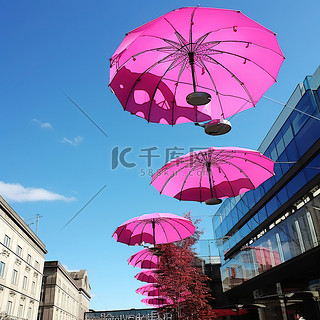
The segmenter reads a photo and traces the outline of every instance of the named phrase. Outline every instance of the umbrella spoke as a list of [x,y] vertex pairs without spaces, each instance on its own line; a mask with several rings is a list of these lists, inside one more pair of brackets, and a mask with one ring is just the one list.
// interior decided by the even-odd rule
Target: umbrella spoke
[[236,79],[236,80],[243,89],[249,98],[253,106],[255,106],[255,104],[253,100],[249,91],[243,82],[231,71],[222,64],[215,59],[211,58],[213,57],[208,56],[209,59],[213,61],[228,72],[232,77]]
[[215,81],[214,81],[212,76],[210,72],[205,64],[203,60],[200,60],[203,67],[204,67],[208,74],[213,85],[215,89],[216,94],[218,99],[219,105],[221,111],[221,115],[224,119],[224,113],[221,100],[220,98],[220,94],[216,86]]

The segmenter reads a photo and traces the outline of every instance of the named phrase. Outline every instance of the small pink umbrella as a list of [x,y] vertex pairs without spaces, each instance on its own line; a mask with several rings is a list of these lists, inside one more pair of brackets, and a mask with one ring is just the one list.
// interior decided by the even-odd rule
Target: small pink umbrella
[[236,113],[254,106],[265,92],[275,81],[284,58],[274,33],[238,11],[222,9],[194,7],[187,7],[172,11],[128,33],[110,60],[110,86],[122,105],[124,109],[151,122],[174,125],[179,123],[215,120],[211,125],[219,125],[219,120],[228,118]]
[[128,260],[128,264],[133,265],[131,266],[138,267],[144,269],[156,269],[159,263],[159,257],[151,250],[147,248],[140,251],[131,256]]
[[152,306],[158,308],[163,306],[172,304],[172,301],[169,299],[165,297],[154,297],[150,298],[145,298],[140,301],[150,306]]
[[[159,296],[161,295],[161,291],[158,284],[154,283],[148,283],[142,286],[137,289],[136,288],[136,293],[149,296]],[[155,294],[156,293],[158,294]]]
[[143,282],[152,283],[157,283],[157,275],[155,271],[157,270],[153,269],[151,270],[144,270],[138,273],[135,277],[135,279],[136,279]]
[[151,214],[145,214],[141,216],[130,219],[119,226],[114,233],[113,236],[117,241],[130,245],[139,245],[143,243],[158,244],[168,243],[182,240],[192,235],[195,231],[195,227],[191,220],[169,213],[153,213]]
[[257,151],[242,148],[230,147],[220,148],[216,147],[212,147],[208,149],[190,153],[175,159],[169,162],[152,176],[151,184],[161,193],[175,198],[180,200],[206,202],[206,204],[216,204],[221,203],[221,198],[234,197],[247,191],[256,188],[262,183],[274,175],[274,162]]

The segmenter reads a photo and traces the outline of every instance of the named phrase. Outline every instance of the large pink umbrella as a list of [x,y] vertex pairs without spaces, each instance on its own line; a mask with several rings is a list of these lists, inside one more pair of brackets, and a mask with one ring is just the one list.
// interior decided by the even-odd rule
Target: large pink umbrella
[[265,92],[275,81],[284,58],[274,33],[238,11],[232,10],[195,7],[187,7],[172,11],[128,33],[110,60],[110,86],[118,98],[124,109],[151,122],[174,125],[179,123],[226,119],[238,112],[254,106]]
[[131,266],[138,267],[144,269],[156,269],[159,263],[159,257],[151,250],[147,248],[140,251],[131,256],[128,260],[128,264],[133,265]]
[[144,270],[138,273],[135,277],[135,279],[136,279],[143,282],[152,283],[157,283],[157,274],[155,269],[151,269],[153,270]]
[[158,244],[168,243],[182,240],[192,235],[195,231],[195,227],[191,220],[169,213],[153,213],[151,214],[145,214],[141,216],[130,219],[119,226],[114,233],[113,236],[117,241],[130,245],[139,245],[143,243]]
[[274,162],[257,151],[242,148],[230,147],[220,148],[216,147],[212,147],[208,149],[190,153],[175,159],[169,162],[152,176],[151,184],[161,193],[176,198],[180,200],[205,202],[208,204],[216,204],[221,202],[220,198],[233,197],[255,188],[274,175]]

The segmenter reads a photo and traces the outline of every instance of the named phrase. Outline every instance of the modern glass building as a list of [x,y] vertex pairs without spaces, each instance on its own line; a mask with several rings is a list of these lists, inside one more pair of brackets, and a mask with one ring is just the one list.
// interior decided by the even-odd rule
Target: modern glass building
[[259,151],[275,161],[275,175],[256,189],[237,197],[225,200],[214,217],[214,227],[221,258],[221,277],[224,294],[231,303],[262,303],[267,307],[259,309],[260,319],[294,319],[296,313],[302,313],[306,319],[320,319],[319,304],[318,300],[320,288],[320,66],[313,76],[307,76],[303,82],[298,85],[283,110],[260,146]]

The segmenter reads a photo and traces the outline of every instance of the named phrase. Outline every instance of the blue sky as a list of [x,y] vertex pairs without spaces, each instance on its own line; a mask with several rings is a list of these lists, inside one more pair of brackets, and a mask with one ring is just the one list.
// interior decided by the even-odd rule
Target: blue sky
[[[243,111],[232,119],[233,131],[222,137],[208,137],[199,127],[189,124],[170,126],[151,124],[124,111],[108,87],[109,71],[109,59],[127,32],[175,8],[198,5],[221,8],[238,9],[248,16],[275,32],[286,59],[280,70],[278,82],[267,92],[266,96],[285,103],[298,83],[308,74],[312,74],[319,65],[320,4],[318,0],[310,0],[307,5],[286,0],[280,1],[167,1],[101,1],[72,0],[68,1],[2,1],[0,15],[1,50],[0,55],[0,101],[2,120],[0,128],[1,165],[0,192],[23,219],[29,219],[40,213],[39,236],[48,249],[47,260],[58,260],[70,270],[87,268],[92,289],[91,308],[98,310],[145,307],[140,301],[143,297],[136,294],[134,290],[143,284],[132,277],[141,270],[127,266],[126,260],[140,249],[116,243],[111,236],[116,227],[129,218],[151,212],[172,212],[180,215],[191,210],[193,216],[203,216],[202,227],[206,229],[204,238],[212,238],[212,228],[208,216],[213,215],[216,209],[202,204],[178,201],[159,194],[150,184],[150,177],[142,172],[152,173],[164,164],[166,148],[180,147],[182,152],[188,152],[190,147],[237,146],[257,149],[283,107],[262,97],[255,109]],[[111,154],[117,146],[120,151],[127,147],[133,148],[127,155],[128,161],[137,164],[133,169],[126,168],[120,165],[112,171]],[[142,149],[156,147],[155,154],[159,155],[148,168]],[[66,95],[73,99],[107,135],[103,134],[67,99]],[[63,227],[103,186],[107,186],[79,214],[69,225]]]

